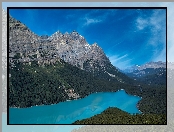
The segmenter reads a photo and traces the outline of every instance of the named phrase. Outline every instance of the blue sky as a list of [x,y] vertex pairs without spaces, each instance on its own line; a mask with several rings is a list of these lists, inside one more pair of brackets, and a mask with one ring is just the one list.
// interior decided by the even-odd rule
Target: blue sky
[[109,58],[112,64],[118,68],[123,69],[132,65],[136,64],[140,65],[150,61],[166,61],[166,11],[163,9],[97,9],[35,9],[16,9],[10,10],[10,15],[19,20],[23,23],[28,26],[30,30],[39,35],[49,35],[49,36],[59,30],[61,33],[69,32],[69,33],[75,30],[83,36],[84,36],[89,44],[93,44],[95,42],[103,49],[105,53]]

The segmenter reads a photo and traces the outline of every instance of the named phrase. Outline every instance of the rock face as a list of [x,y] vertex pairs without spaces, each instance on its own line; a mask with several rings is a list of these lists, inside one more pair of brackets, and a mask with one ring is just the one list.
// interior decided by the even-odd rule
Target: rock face
[[[84,68],[83,64],[88,60],[94,60],[100,64],[101,66],[104,60],[109,62],[108,58],[105,55],[102,49],[95,43],[93,45],[89,45],[83,36],[81,36],[78,32],[74,31],[71,33],[67,33],[63,34],[58,31],[49,37],[48,40],[50,41],[51,45],[51,47],[54,47],[54,53],[66,62],[70,62],[69,63],[82,69],[84,69]],[[95,63],[93,62],[90,63]],[[91,65],[92,68],[92,64]]]
[[9,17],[9,53],[17,53],[19,52],[24,53],[24,51],[27,55],[27,53],[31,53],[33,50],[37,48],[39,43],[40,37],[32,32],[23,24],[19,21],[18,21],[15,19],[11,17]]
[[106,67],[106,65],[111,64],[109,60],[106,56],[101,48],[95,43],[91,45],[88,44],[84,37],[79,34],[78,32],[74,31],[70,33],[68,33],[62,34],[62,33],[58,31],[53,34],[54,35],[49,36],[45,35],[41,36],[39,36],[35,34],[31,31],[23,24],[19,21],[16,20],[10,16],[9,19],[9,52],[10,62],[13,63],[13,61],[12,57],[18,53],[19,54],[18,59],[18,61],[23,62],[30,62],[35,60],[36,61],[40,64],[47,63],[51,63],[50,61],[54,62],[58,60],[58,58],[62,59],[66,62],[70,63],[71,65],[79,67],[81,69],[89,71],[93,71],[96,66],[97,65],[101,67]]
[[15,19],[10,16],[9,17],[9,52],[9,60],[10,64],[13,64],[14,60],[14,56],[18,54],[21,56],[16,59],[20,59],[18,61],[23,62],[27,62],[34,61],[28,56],[32,56],[32,55],[37,53],[37,50],[40,44],[40,40],[41,38],[37,35],[32,32],[23,24],[19,21]]

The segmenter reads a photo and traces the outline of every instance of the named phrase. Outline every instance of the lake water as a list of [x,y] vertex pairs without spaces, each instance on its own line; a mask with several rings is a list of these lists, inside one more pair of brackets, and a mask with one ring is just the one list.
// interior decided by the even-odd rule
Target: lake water
[[137,96],[129,95],[123,90],[119,90],[121,91],[113,92],[103,92],[90,94],[90,95],[82,99],[75,100],[71,101],[62,102],[57,104],[51,105],[34,106],[29,108],[10,108],[9,111],[9,123],[12,124],[70,124],[76,121],[77,120],[88,118],[100,113],[109,107],[116,107],[122,109],[122,110],[132,114],[135,113],[139,113],[141,112],[137,109],[136,105],[141,98]]

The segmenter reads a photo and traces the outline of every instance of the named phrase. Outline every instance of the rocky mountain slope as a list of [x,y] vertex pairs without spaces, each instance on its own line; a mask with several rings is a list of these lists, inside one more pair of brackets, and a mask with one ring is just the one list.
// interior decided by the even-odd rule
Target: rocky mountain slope
[[37,48],[38,47],[40,43],[39,44],[40,37],[29,30],[29,28],[19,21],[15,19],[10,16],[9,19],[9,52],[10,56],[13,56],[13,54],[18,53],[25,53],[26,55],[32,53],[32,52],[34,53]]
[[[38,63],[43,64],[42,62],[47,63],[51,63],[50,60],[52,58],[59,58],[71,64],[72,65],[88,71],[93,71],[97,67],[94,65],[98,64],[102,68],[106,67],[106,64],[111,64],[109,60],[106,56],[101,48],[95,43],[91,45],[88,44],[84,37],[79,34],[78,32],[74,31],[71,33],[67,33],[63,34],[59,31],[50,36],[38,36],[28,29],[28,27],[23,24],[19,21],[16,20],[10,16],[9,19],[9,56],[14,58],[14,55],[18,53],[20,54],[19,59],[20,62],[30,62],[34,60],[38,61]],[[10,58],[10,62],[14,61]]]
[[122,73],[115,67],[114,67],[106,56],[104,52],[101,47],[99,47],[97,43],[91,44],[93,45],[88,44],[84,37],[79,34],[78,32],[74,31],[71,33],[67,33],[63,34],[59,31],[50,36],[45,35],[41,36],[39,36],[34,33],[26,26],[20,22],[21,21],[16,20],[10,16],[9,19],[9,57],[10,67],[12,66],[13,68],[15,61],[24,63],[25,64],[31,64],[32,61],[37,61],[38,65],[43,66],[47,64],[51,64],[53,65],[58,61],[61,59],[68,63],[81,69],[86,71],[91,72],[96,76],[100,76],[102,79],[106,75],[116,79],[118,81],[123,83],[127,80],[128,81],[130,80],[127,76]]

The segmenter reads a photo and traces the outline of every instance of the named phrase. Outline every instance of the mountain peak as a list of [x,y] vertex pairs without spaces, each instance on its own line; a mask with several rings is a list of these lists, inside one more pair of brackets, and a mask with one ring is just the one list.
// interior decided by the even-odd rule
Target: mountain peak
[[[37,55],[36,59],[34,60],[40,61],[44,60],[46,57],[48,60],[47,64],[51,58],[55,59],[59,58],[72,65],[80,68],[85,70],[84,65],[84,64],[90,60],[88,67],[89,70],[92,71],[97,67],[93,65],[98,65],[98,67],[103,66],[103,67],[109,64],[109,60],[106,56],[101,47],[95,42],[94,44],[90,45],[88,43],[83,36],[78,33],[78,32],[74,30],[70,33],[66,32],[63,35],[59,30],[50,36],[46,35],[38,36],[38,37],[33,35],[31,31],[30,30],[26,31],[20,28],[22,30],[17,30],[15,29],[16,32],[10,32],[10,38],[11,36],[10,43],[10,50],[14,53],[27,54],[27,58],[29,56]],[[23,24],[14,19],[10,22],[11,25],[15,25],[15,23],[19,23],[23,25]],[[15,45],[12,43],[17,41],[18,41],[20,42]],[[16,37],[19,33],[19,31],[22,37]],[[26,56],[22,56],[23,60],[27,60],[28,59],[24,57]],[[20,46],[20,47],[18,46],[22,43],[24,44]],[[39,50],[39,53],[35,51]],[[32,59],[31,59],[27,61],[32,61]],[[30,37],[28,36],[33,36],[33,37],[28,38]]]
[[62,33],[58,30],[58,31],[54,33]]
[[92,44],[92,46],[99,47],[97,43],[95,42],[96,43]]
[[70,33],[66,32],[63,34],[67,35]]
[[75,30],[73,30],[72,33],[79,33]]

